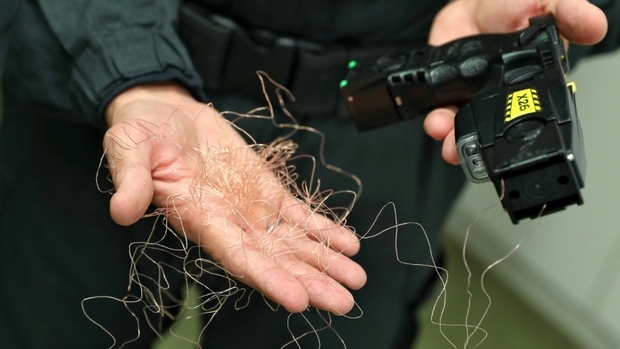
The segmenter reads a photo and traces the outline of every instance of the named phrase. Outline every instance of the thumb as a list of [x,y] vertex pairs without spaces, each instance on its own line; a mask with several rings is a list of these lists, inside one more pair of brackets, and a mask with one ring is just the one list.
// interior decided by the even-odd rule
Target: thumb
[[[144,153],[148,151],[142,146],[136,149],[125,149],[114,155],[115,159],[111,159],[110,152],[106,153],[108,159],[110,171],[116,191],[113,195],[110,202],[110,213],[113,220],[118,224],[126,226],[134,223],[141,218],[147,209],[151,202],[153,197],[153,183],[151,173],[151,166],[148,154]],[[110,146],[114,147],[114,143]]]
[[603,11],[597,7],[584,0],[566,0],[562,1],[558,1],[554,9],[553,13],[556,19],[558,29],[566,39],[576,44],[589,45],[595,44],[602,40],[605,36],[607,31],[608,25],[606,17]]

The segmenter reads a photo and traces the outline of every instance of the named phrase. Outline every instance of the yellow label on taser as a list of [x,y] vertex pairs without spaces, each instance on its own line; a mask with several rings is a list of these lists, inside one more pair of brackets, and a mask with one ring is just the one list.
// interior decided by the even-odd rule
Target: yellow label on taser
[[541,111],[542,109],[536,88],[529,88],[527,89],[520,90],[509,94],[507,100],[506,105],[505,122],[509,122],[521,116]]

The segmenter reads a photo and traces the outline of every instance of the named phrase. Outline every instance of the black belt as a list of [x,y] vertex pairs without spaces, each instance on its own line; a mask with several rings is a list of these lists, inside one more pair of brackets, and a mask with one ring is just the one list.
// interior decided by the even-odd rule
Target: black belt
[[179,20],[179,34],[184,41],[196,69],[203,80],[207,91],[240,93],[245,96],[265,100],[256,71],[265,71],[274,81],[287,87],[295,97],[295,102],[286,105],[295,116],[348,116],[340,98],[339,84],[346,74],[348,61],[388,52],[395,48],[372,48],[350,49],[342,47],[326,47],[320,44],[289,37],[280,36],[272,32],[261,30],[246,30],[229,18],[208,12],[205,8],[190,2],[184,2],[181,8]]

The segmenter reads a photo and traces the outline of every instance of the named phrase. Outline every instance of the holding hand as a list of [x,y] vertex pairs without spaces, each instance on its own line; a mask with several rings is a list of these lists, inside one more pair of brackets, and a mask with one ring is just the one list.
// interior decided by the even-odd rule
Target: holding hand
[[[529,18],[546,14],[554,15],[558,29],[565,39],[576,44],[589,45],[595,44],[603,39],[607,30],[607,21],[604,13],[586,0],[457,0],[450,3],[441,10],[435,18],[429,37],[429,44],[438,45],[463,37],[485,33],[500,33],[516,31],[527,27]],[[459,160],[456,150],[454,131],[454,118],[457,111],[456,107],[437,108],[429,113],[425,119],[424,126],[426,133],[434,139],[443,142],[442,155],[444,160],[452,164],[458,164]]]

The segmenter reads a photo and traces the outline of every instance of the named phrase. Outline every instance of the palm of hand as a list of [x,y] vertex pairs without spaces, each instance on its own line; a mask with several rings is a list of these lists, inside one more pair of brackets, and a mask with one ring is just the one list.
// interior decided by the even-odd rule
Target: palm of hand
[[[141,217],[151,202],[162,208],[177,233],[184,234],[192,241],[198,244],[218,263],[234,277],[291,311],[303,311],[310,305],[339,314],[347,313],[354,305],[352,294],[340,283],[352,288],[360,288],[365,282],[365,274],[361,267],[346,257],[355,254],[359,247],[357,239],[352,232],[317,213],[292,195],[273,172],[274,167],[285,167],[286,150],[276,145],[272,152],[260,157],[253,148],[248,147],[237,131],[212,108],[202,105],[183,110],[173,105],[157,101],[140,101],[128,104],[116,112],[115,123],[110,129],[105,139],[108,160],[117,191],[111,201],[111,215],[119,224],[131,224]],[[282,162],[274,163],[274,158],[283,154]]]

